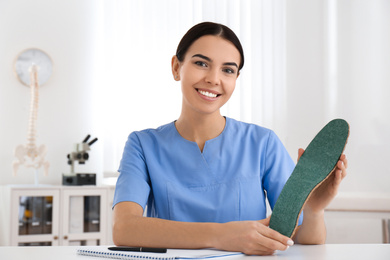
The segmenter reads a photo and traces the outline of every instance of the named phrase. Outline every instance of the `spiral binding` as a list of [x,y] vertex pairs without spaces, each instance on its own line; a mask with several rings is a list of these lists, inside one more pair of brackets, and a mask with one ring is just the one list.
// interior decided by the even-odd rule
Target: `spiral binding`
[[163,257],[159,256],[143,255],[138,255],[126,253],[116,252],[107,252],[91,250],[78,249],[76,254],[87,256],[101,257],[105,258],[114,259],[137,260],[141,259],[152,260],[174,260],[177,258],[175,257]]

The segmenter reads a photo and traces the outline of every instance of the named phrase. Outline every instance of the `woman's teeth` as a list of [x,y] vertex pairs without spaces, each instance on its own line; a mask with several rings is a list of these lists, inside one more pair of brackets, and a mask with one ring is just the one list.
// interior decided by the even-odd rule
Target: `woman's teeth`
[[205,96],[214,98],[217,97],[217,94],[211,93],[206,91],[200,90],[198,90],[199,93]]

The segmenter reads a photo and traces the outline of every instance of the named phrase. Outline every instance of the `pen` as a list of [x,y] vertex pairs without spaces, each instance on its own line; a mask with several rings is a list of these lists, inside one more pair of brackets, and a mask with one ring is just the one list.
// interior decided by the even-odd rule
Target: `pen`
[[167,251],[167,249],[165,248],[158,248],[140,247],[134,247],[122,246],[119,246],[115,247],[108,247],[109,250],[118,251],[126,251],[139,252],[143,252],[160,253],[166,253]]

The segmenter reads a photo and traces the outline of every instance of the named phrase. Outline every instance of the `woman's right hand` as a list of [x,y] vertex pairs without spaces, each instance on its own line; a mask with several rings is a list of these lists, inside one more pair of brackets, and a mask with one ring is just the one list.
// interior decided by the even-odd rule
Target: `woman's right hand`
[[257,221],[240,221],[228,222],[221,225],[216,238],[216,248],[229,251],[237,251],[242,252],[248,255],[271,255],[275,253],[275,250],[279,250],[284,251],[295,243],[289,238],[268,227],[269,225],[270,217]]

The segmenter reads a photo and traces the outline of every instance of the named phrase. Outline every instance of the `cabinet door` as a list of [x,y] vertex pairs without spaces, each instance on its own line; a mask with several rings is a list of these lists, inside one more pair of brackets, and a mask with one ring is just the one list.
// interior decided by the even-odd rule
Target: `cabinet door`
[[327,243],[332,244],[354,244],[377,243],[382,243],[386,242],[384,236],[384,221],[390,219],[390,212],[376,212],[342,211],[325,211],[325,218],[327,229]]
[[58,236],[59,238],[59,205],[60,201],[59,196],[59,190],[52,189],[23,188],[25,189],[12,189],[11,202],[11,245],[16,246],[39,246],[37,245],[54,246],[59,245]]
[[76,187],[72,188],[64,188],[62,198],[63,206],[61,214],[62,216],[62,232],[61,241],[62,245],[101,245],[106,244],[107,228],[106,229],[108,208],[107,199],[107,190],[104,188],[83,188]]

